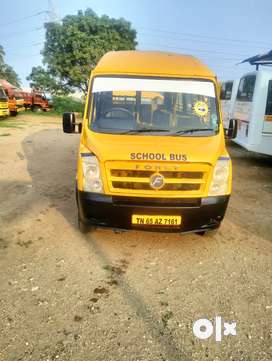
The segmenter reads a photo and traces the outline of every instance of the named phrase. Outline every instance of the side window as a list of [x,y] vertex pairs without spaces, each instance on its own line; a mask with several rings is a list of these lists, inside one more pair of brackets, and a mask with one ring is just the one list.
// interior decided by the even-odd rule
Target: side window
[[232,90],[233,86],[233,82],[224,82],[226,83],[222,83],[220,97],[221,100],[230,100],[231,98]]
[[256,80],[256,76],[254,75],[251,75],[241,78],[239,85],[237,96],[237,100],[251,102],[253,97],[254,89]]
[[272,115],[272,80],[270,80],[268,84],[268,88],[267,99],[265,115]]

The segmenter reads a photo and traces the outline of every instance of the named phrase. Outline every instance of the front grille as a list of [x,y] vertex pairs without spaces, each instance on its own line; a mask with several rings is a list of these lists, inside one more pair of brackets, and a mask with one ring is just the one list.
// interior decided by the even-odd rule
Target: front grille
[[7,109],[8,108],[7,103],[8,102],[0,102],[0,109]]
[[114,205],[123,206],[146,207],[146,206],[151,207],[172,207],[170,208],[176,207],[180,208],[181,207],[199,207],[201,203],[201,198],[172,198],[174,199],[168,198],[163,198],[137,197],[117,196],[113,196],[112,199]]
[[[146,171],[132,170],[112,169],[111,171],[111,175],[115,177],[132,177],[141,178],[150,177],[153,173],[154,175],[154,171]],[[203,172],[183,172],[175,171],[177,172],[171,171],[160,171],[159,173],[163,175],[164,177],[169,178],[176,178],[197,179],[201,179],[203,176]]]
[[[177,164],[171,163],[147,163],[118,161],[107,161],[105,164],[109,188],[112,193],[126,193],[129,191],[130,194],[138,195],[159,196],[163,195],[176,196],[186,196],[186,194],[195,196],[199,196],[204,193],[207,182],[210,166],[204,163],[181,163]],[[158,173],[164,176],[164,185],[159,189],[153,189],[150,184],[150,178],[154,173]]]
[[[125,189],[132,189],[153,190],[153,188],[148,183],[134,182],[120,182],[113,181],[112,184],[114,188]],[[186,191],[197,190],[200,188],[200,184],[184,184],[180,183],[182,184],[166,184],[159,190],[170,190],[174,191],[175,190]]]

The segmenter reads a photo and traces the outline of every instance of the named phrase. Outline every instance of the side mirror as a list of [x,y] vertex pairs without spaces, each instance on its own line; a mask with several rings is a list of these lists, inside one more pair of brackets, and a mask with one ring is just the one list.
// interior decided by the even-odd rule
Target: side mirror
[[[81,122],[77,123],[76,120],[75,114],[72,112],[67,112],[63,113],[63,132],[66,133],[81,133],[82,129],[82,124]],[[78,128],[76,132],[76,127]]]
[[232,139],[236,138],[237,134],[237,120],[233,119],[230,119],[229,124],[229,128],[227,129],[225,129],[225,139]]

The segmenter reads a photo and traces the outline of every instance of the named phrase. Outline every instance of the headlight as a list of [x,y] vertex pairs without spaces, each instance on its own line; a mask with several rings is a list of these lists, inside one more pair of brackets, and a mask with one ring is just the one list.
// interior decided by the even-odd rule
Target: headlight
[[214,168],[213,173],[212,181],[211,182],[208,195],[211,196],[215,196],[224,195],[228,193],[228,186],[230,171],[230,159],[221,159],[219,158]]
[[83,190],[87,192],[102,193],[103,193],[103,186],[101,178],[99,164],[98,160],[95,155],[90,154],[90,156],[86,157],[82,157],[83,177]]

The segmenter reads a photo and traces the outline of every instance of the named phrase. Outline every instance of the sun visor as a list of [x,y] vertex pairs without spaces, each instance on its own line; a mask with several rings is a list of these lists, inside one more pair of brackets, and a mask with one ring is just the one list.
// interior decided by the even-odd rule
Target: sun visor
[[112,77],[96,77],[93,82],[92,93],[111,91],[142,91],[159,92],[182,93],[193,94],[215,98],[215,89],[214,84],[210,81],[188,80],[149,79],[141,78],[134,78]]

